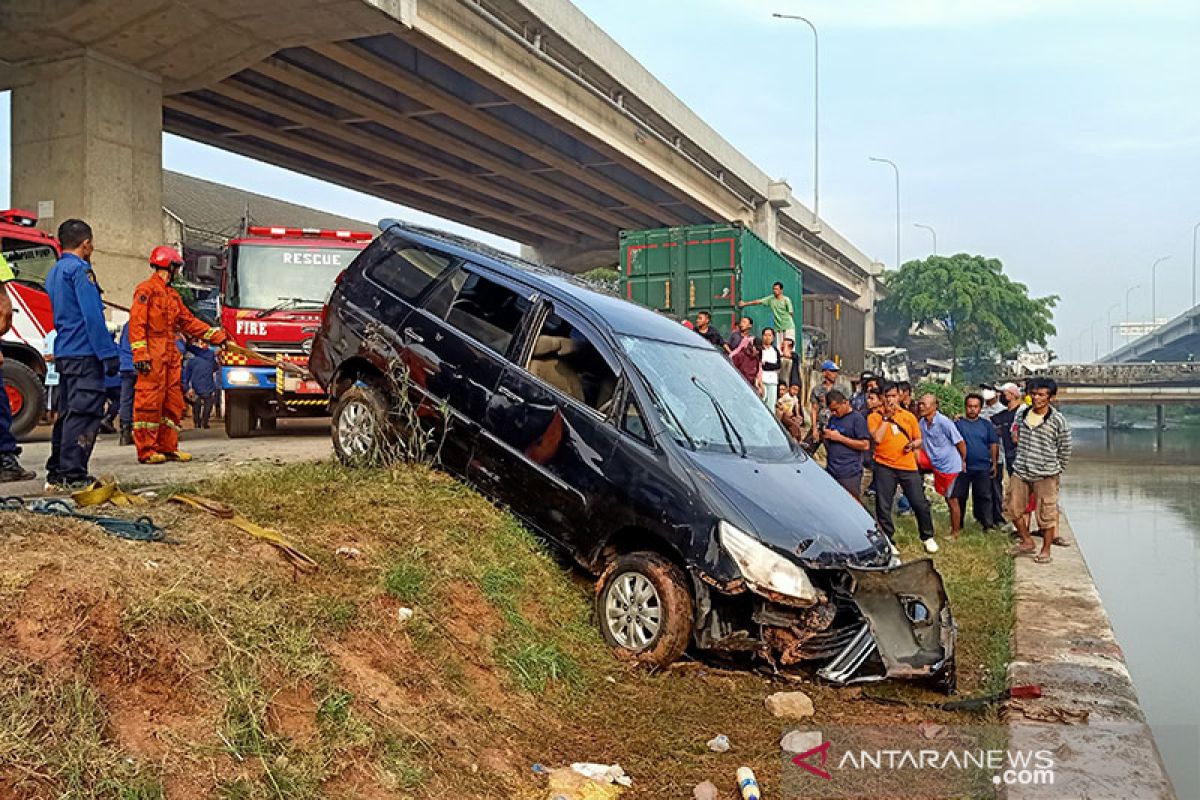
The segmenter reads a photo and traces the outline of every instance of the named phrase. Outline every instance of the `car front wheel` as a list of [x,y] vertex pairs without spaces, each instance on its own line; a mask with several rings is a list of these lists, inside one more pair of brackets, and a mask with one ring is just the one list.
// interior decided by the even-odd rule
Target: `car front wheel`
[[333,411],[331,430],[334,450],[341,463],[351,466],[377,466],[387,464],[394,460],[393,438],[388,420],[388,407],[382,394],[372,387],[357,385],[345,391],[338,399]]
[[679,567],[658,553],[644,551],[623,555],[612,561],[597,582],[596,611],[603,638],[619,657],[661,667],[676,661],[685,651],[690,641],[693,618],[693,604],[686,577]]

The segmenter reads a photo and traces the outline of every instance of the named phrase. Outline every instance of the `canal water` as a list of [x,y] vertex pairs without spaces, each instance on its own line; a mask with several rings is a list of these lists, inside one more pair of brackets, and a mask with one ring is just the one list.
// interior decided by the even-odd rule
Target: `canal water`
[[1200,429],[1167,429],[1159,449],[1153,429],[1116,430],[1109,436],[1092,420],[1072,419],[1076,452],[1062,482],[1061,503],[1077,536],[1124,653],[1144,709],[1180,800],[1200,797],[1200,622]]

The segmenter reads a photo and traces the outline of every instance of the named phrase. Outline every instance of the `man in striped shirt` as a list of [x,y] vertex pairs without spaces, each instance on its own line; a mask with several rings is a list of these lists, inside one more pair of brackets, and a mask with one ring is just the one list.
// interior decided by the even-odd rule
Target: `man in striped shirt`
[[1037,548],[1030,534],[1028,518],[1025,512],[1031,496],[1036,499],[1038,523],[1043,539],[1041,550],[1033,558],[1038,564],[1052,561],[1051,546],[1056,534],[1060,477],[1068,463],[1071,451],[1071,430],[1061,412],[1053,408],[1051,401],[1057,392],[1057,384],[1052,378],[1036,377],[1027,382],[1027,389],[1033,404],[1017,412],[1012,427],[1012,438],[1017,443],[1009,496],[1008,516],[1017,529],[1021,541],[1013,548],[1013,555],[1034,554]]

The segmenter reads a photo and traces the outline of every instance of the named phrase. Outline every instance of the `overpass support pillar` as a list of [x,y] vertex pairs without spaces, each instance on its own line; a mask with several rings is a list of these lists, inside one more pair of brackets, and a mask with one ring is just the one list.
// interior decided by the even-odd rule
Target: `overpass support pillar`
[[40,226],[52,232],[65,220],[73,217],[87,220],[94,232],[96,274],[111,301],[128,306],[134,286],[146,277],[149,250],[162,238],[162,90],[159,78],[87,51],[23,71],[12,93],[11,196],[13,206],[39,213]]
[[1110,404],[1106,404],[1104,408],[1105,410],[1104,425],[1106,431],[1111,431],[1113,427],[1113,406]]
[[755,208],[752,221],[750,225],[751,229],[771,247],[775,249],[779,249],[779,209],[790,206],[791,188],[785,180],[778,180],[769,182],[767,201],[761,203]]

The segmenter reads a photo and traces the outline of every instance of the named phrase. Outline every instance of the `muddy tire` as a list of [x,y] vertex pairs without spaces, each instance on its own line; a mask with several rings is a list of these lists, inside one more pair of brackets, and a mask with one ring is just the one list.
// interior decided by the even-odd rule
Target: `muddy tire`
[[685,651],[690,641],[694,614],[694,607],[686,576],[676,565],[658,553],[642,551],[623,555],[611,562],[597,581],[595,605],[597,620],[603,637],[618,657],[664,668],[678,659]]
[[396,459],[395,435],[389,421],[389,407],[382,393],[373,387],[356,385],[350,388],[340,395],[333,409],[331,427],[331,436],[335,453],[342,463],[349,466],[383,466]]
[[13,417],[11,432],[14,437],[20,439],[33,430],[39,422],[46,407],[46,397],[43,382],[35,372],[24,364],[10,358],[5,360],[0,369],[3,373],[5,389],[1,390],[8,394]]
[[255,425],[254,408],[252,400],[237,392],[227,393],[225,397],[224,424],[227,437],[233,439],[245,438],[251,436]]

